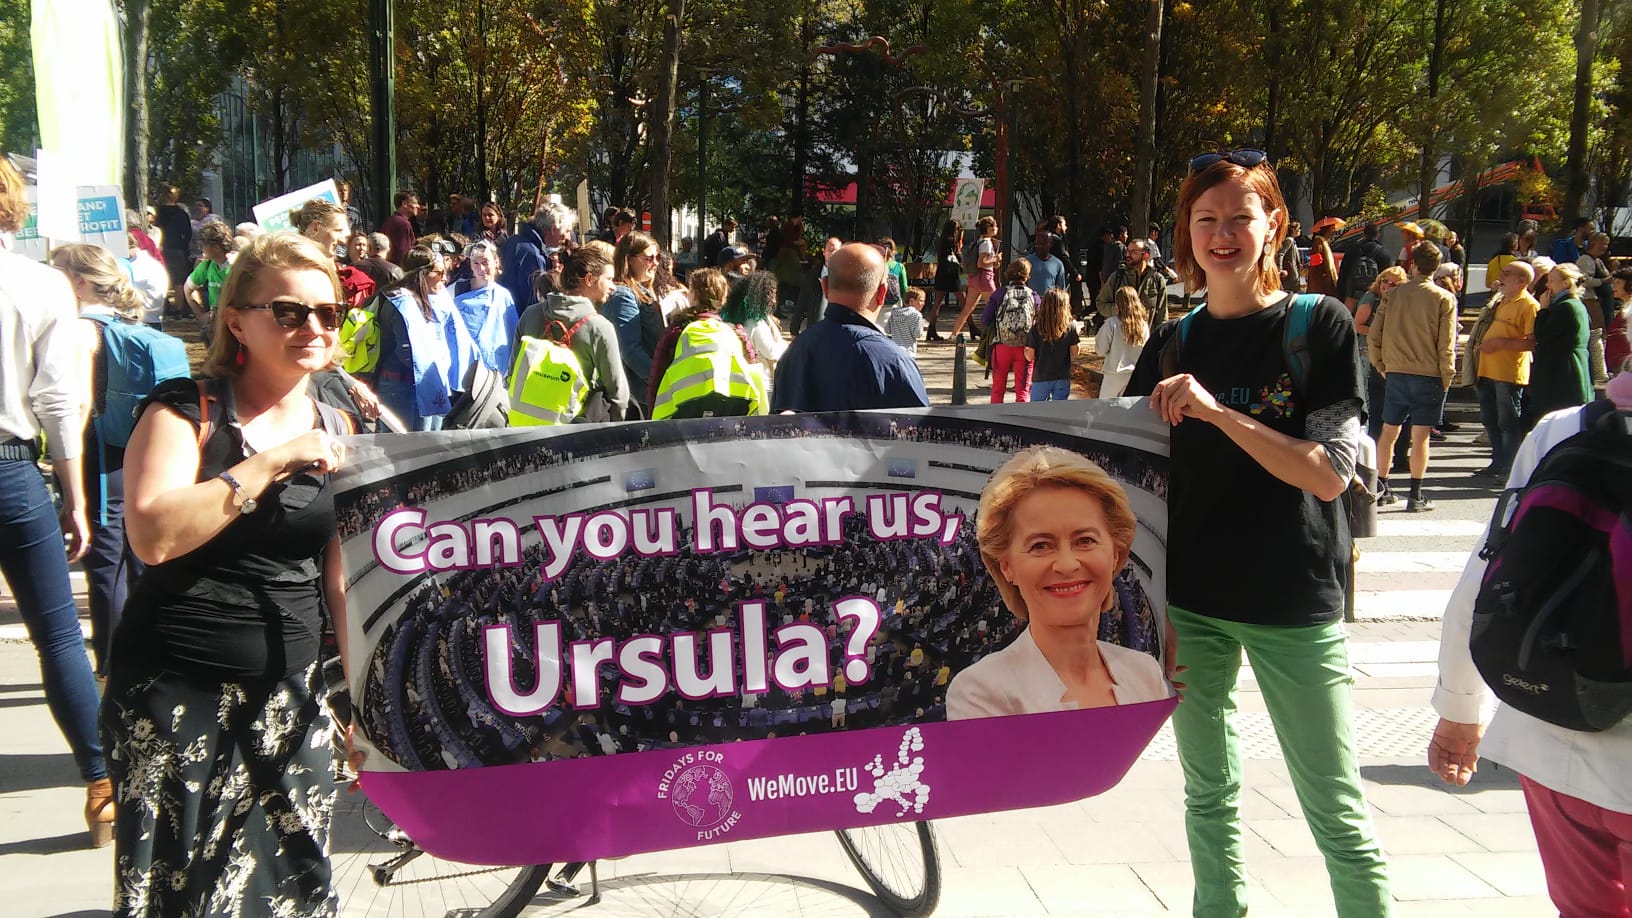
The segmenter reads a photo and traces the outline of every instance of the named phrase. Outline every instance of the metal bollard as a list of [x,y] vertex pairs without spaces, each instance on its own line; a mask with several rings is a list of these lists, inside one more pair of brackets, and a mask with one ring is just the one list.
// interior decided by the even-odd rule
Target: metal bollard
[[960,333],[955,340],[955,349],[952,390],[952,405],[967,405],[967,351],[964,334]]

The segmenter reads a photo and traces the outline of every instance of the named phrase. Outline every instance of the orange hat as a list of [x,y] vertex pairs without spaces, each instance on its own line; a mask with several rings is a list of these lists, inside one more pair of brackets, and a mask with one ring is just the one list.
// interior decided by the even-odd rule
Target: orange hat
[[1417,224],[1413,222],[1402,222],[1396,226],[1403,233],[1412,235],[1422,239],[1425,235],[1421,227]]
[[1318,233],[1329,226],[1340,231],[1346,227],[1346,221],[1338,217],[1332,216],[1328,216],[1322,218],[1315,223],[1311,232]]

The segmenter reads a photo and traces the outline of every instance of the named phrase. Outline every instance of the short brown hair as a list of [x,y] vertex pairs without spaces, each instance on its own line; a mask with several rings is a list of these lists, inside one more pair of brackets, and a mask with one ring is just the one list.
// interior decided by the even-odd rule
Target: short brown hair
[[24,178],[5,156],[0,156],[0,232],[14,233],[20,230],[26,220],[29,210],[26,195]]
[[[1206,286],[1206,277],[1191,248],[1190,229],[1191,213],[1196,201],[1207,191],[1227,181],[1239,181],[1259,196],[1267,213],[1272,216],[1276,213],[1286,214],[1287,207],[1273,169],[1267,160],[1249,168],[1240,166],[1225,158],[1216,163],[1188,176],[1179,190],[1173,242],[1173,265],[1188,290],[1193,291]],[[1281,289],[1281,278],[1275,255],[1287,235],[1288,225],[1284,219],[1277,224],[1268,242],[1267,251],[1260,254],[1256,287],[1261,294],[1268,294]]]
[[1024,260],[1016,260],[1007,267],[1004,273],[1004,279],[1008,284],[1023,283],[1029,280],[1031,272],[1030,262]]
[[1411,253],[1411,261],[1421,275],[1431,275],[1439,268],[1443,260],[1442,254],[1437,246],[1430,241],[1422,241],[1413,247]]
[[585,244],[574,249],[565,258],[560,274],[560,286],[563,291],[572,291],[582,288],[588,277],[599,276],[611,262],[604,250],[604,246],[590,245]]
[[908,303],[921,304],[926,301],[926,295],[923,289],[918,287],[909,287],[903,294],[904,301]]
[[247,305],[251,290],[266,272],[316,270],[325,274],[333,286],[335,302],[340,301],[343,295],[332,256],[312,239],[293,232],[275,232],[254,237],[238,254],[221,289],[214,313],[214,337],[203,366],[204,374],[215,378],[236,377],[243,372],[236,360],[243,346],[226,325],[226,309]]
[[977,540],[982,560],[1005,603],[1019,620],[1029,620],[1029,612],[1017,587],[1003,576],[1001,564],[1013,534],[1012,517],[1014,507],[1029,494],[1040,488],[1078,488],[1101,502],[1110,536],[1122,566],[1128,561],[1136,531],[1137,521],[1123,488],[1098,465],[1078,453],[1052,446],[1034,446],[1016,453],[993,473],[981,493],[977,518]]

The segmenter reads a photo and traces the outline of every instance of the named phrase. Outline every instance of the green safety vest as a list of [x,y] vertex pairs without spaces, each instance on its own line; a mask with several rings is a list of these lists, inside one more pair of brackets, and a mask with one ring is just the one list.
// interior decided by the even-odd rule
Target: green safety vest
[[380,354],[380,328],[372,302],[367,306],[348,308],[340,330],[339,343],[344,356],[343,368],[349,374],[371,373],[377,367]]
[[715,394],[747,400],[750,414],[765,414],[769,406],[762,375],[746,359],[741,342],[733,328],[718,318],[702,318],[693,321],[682,330],[677,341],[675,358],[665,372],[660,384],[652,415],[654,420],[673,417],[681,405],[700,397]]
[[523,336],[518,343],[516,360],[510,377],[509,410],[509,426],[540,426],[570,423],[582,412],[589,388],[582,367],[570,346],[572,336],[587,318],[564,332],[564,342]]

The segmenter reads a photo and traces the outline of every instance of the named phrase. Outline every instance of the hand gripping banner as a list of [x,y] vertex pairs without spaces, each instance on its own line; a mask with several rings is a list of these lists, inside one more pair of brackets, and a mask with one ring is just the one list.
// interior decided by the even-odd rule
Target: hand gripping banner
[[1122,778],[1177,703],[1163,675],[1168,430],[1150,411],[1130,403],[1087,400],[985,408],[884,411],[385,436],[359,441],[335,482],[347,579],[349,677],[367,794],[424,848],[447,859],[496,864],[585,860],[733,840],[1062,803],[1104,792]]

